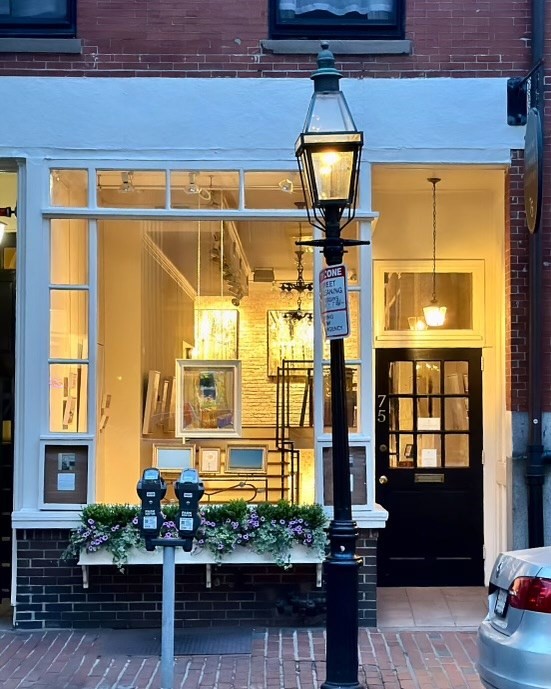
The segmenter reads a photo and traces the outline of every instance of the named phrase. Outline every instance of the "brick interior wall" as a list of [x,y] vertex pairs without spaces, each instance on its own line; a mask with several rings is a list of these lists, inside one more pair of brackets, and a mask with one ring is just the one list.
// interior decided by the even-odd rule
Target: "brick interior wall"
[[[17,585],[16,626],[20,629],[65,628],[155,628],[161,626],[162,566],[131,566],[122,574],[113,566],[90,567],[90,581],[88,590],[83,588],[82,572],[80,566],[70,566],[59,561],[69,536],[67,530],[19,530],[17,541]],[[205,587],[205,566],[176,567],[175,627],[241,626],[312,626],[324,623],[324,592],[315,587],[315,566],[298,564],[288,571],[275,566],[234,566],[213,567],[211,590]],[[364,558],[365,565],[360,569],[359,617],[361,626],[376,626],[376,531],[362,531],[358,543],[358,555]]]
[[[184,3],[179,0],[130,0],[122,4],[119,0],[78,0],[78,36],[84,43],[83,55],[3,54],[0,58],[0,74],[11,75],[226,77],[305,77],[313,71],[311,56],[273,55],[262,49],[260,41],[268,38],[268,0],[258,0],[248,3],[220,0]],[[460,76],[508,76],[527,67],[529,58],[527,47],[530,25],[530,0],[466,0],[460,3],[429,0],[406,0],[406,38],[413,40],[413,56],[349,56],[338,61],[345,76],[365,77]]]

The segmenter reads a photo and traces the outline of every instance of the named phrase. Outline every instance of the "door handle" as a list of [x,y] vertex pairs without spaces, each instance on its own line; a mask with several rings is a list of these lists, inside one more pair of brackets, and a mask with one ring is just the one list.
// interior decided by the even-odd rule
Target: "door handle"
[[381,475],[378,480],[381,485],[384,485],[388,483],[388,479],[387,476],[383,475]]
[[387,452],[388,450],[388,446],[386,444],[382,444],[379,446],[379,450],[382,452]]

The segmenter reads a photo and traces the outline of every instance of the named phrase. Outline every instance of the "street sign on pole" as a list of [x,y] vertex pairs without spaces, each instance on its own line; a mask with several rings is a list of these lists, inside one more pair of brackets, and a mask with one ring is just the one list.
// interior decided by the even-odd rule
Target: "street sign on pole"
[[346,267],[343,263],[326,267],[320,271],[319,280],[321,303],[321,317],[327,339],[336,339],[348,337],[350,333],[350,321],[347,290],[347,282]]

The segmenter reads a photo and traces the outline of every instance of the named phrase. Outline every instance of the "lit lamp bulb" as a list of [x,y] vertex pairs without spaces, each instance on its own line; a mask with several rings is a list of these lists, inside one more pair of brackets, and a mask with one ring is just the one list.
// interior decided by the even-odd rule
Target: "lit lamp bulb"
[[444,306],[438,306],[438,304],[434,299],[430,305],[423,308],[425,323],[430,327],[439,327],[445,324],[445,320],[447,308]]
[[0,221],[0,243],[2,242],[4,235],[7,229],[7,224],[3,222]]
[[408,323],[410,330],[417,331],[423,331],[427,329],[427,325],[423,317],[417,317],[413,316],[408,318]]

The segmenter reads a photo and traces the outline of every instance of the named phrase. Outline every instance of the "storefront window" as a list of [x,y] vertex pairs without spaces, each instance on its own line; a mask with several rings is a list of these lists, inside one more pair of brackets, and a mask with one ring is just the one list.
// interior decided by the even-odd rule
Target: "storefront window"
[[88,204],[88,174],[87,170],[72,169],[52,169],[50,172],[50,202],[52,206],[65,207],[86,207]]
[[239,205],[239,173],[232,171],[173,171],[171,173],[171,189],[170,206],[175,209],[210,209],[214,210],[227,209],[237,209]]
[[89,286],[88,281],[88,236],[87,221],[71,220],[52,220],[50,230],[50,281],[49,294],[50,298],[49,355],[49,428],[51,432],[64,433],[83,433],[88,431]]

